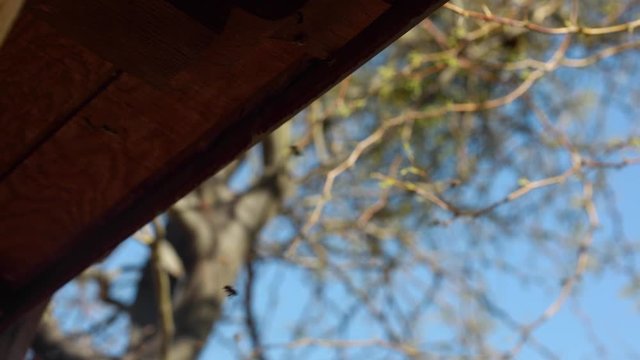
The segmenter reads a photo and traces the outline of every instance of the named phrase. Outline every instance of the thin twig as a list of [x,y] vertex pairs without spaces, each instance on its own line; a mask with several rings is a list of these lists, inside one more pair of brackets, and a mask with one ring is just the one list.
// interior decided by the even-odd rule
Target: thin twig
[[490,13],[467,10],[459,6],[453,4],[449,2],[443,5],[444,8],[464,17],[468,17],[514,27],[527,29],[535,32],[552,35],[580,34],[587,35],[601,35],[625,32],[631,32],[640,26],[640,19],[620,24],[603,27],[591,27],[581,26],[573,24],[565,27],[549,27],[531,22],[527,20],[520,20],[494,15]]
[[[364,227],[374,215],[386,207],[389,199],[390,190],[391,189],[387,188],[382,191],[382,193],[377,201],[363,212],[358,219],[357,222],[360,227]],[[397,174],[399,166],[403,157],[397,156],[393,161],[389,169],[389,176],[394,176]]]
[[533,84],[547,72],[555,70],[566,52],[569,45],[569,38],[567,37],[549,60],[546,67],[532,72],[520,85],[505,96],[482,102],[458,103],[424,111],[409,111],[383,122],[379,128],[366,138],[357,144],[352,152],[344,161],[327,173],[322,195],[301,231],[302,235],[297,237],[291,244],[286,252],[287,257],[292,256],[296,249],[302,237],[307,236],[312,228],[320,219],[325,206],[331,199],[333,186],[337,177],[344,172],[354,166],[358,159],[370,148],[381,141],[388,130],[412,121],[440,117],[448,113],[461,112],[474,112],[496,108],[506,105],[516,100],[529,90]]
[[577,260],[573,274],[565,281],[559,294],[555,299],[538,318],[522,328],[520,332],[520,337],[514,347],[503,355],[502,360],[514,359],[520,352],[529,339],[533,332],[558,312],[569,297],[577,284],[581,279],[587,267],[589,258],[589,250],[593,241],[594,232],[599,225],[599,221],[596,208],[593,199],[593,185],[589,182],[583,183],[584,209],[589,222],[589,230],[578,246],[577,255]]

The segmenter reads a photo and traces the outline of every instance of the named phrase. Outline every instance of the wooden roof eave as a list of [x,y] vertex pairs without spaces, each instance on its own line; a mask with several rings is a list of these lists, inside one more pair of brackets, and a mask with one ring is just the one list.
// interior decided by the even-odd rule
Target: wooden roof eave
[[[42,14],[42,5],[63,4],[69,0],[35,1],[25,10],[0,54],[0,89],[6,97],[0,96],[0,123],[8,129],[4,141],[11,156],[0,159],[0,262],[0,329],[5,328],[19,316],[111,250],[121,241],[259,140],[350,73],[442,4],[442,0],[413,0],[386,2],[382,0],[353,1],[311,0],[301,8],[309,22],[313,22],[314,12],[331,4],[337,8],[335,18],[305,28],[288,18],[274,24],[236,10],[226,26],[241,33],[255,28],[240,25],[253,21],[264,41],[253,43],[251,32],[237,35],[251,48],[237,50],[225,32],[213,36],[211,42],[190,58],[170,63],[171,71],[159,77],[141,72],[136,60],[108,53],[110,44],[90,50],[77,44],[86,42],[87,38],[76,39],[72,29],[55,30],[56,20]],[[247,82],[229,90],[229,84],[235,79]],[[40,63],[24,61],[35,57],[51,66],[43,68]],[[25,110],[22,101],[30,101],[37,105]],[[59,88],[64,79],[73,88]],[[259,68],[251,77],[242,73]],[[57,93],[40,89],[48,86]]]

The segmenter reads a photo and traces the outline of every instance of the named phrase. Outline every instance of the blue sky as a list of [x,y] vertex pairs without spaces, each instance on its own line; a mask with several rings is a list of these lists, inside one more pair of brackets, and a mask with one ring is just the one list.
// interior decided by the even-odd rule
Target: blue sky
[[[640,329],[639,299],[623,295],[623,291],[630,279],[617,271],[606,270],[595,274],[589,273],[575,291],[574,295],[553,318],[534,332],[535,339],[549,347],[560,359],[640,359],[640,346],[637,341],[637,334]],[[254,305],[259,321],[267,327],[261,333],[265,344],[284,343],[291,340],[289,332],[300,318],[308,317],[311,322],[315,314],[306,312],[303,306],[310,295],[309,274],[294,267],[272,264],[261,266],[256,292],[270,295]],[[498,304],[521,324],[534,320],[557,296],[561,286],[542,289],[526,285],[495,272],[488,275],[490,286],[488,293],[492,301]],[[622,218],[623,234],[627,241],[638,243],[640,239],[640,219],[636,218],[640,210],[640,166],[631,166],[620,170],[609,171],[609,181],[612,191],[607,197],[614,196]],[[640,127],[628,117],[629,102],[622,97],[606,110],[607,122],[603,131],[608,138],[622,138],[632,133],[639,134]],[[227,324],[215,332],[202,355],[201,359],[236,359],[238,355],[229,351],[229,340],[239,328]],[[561,70],[559,76],[573,77],[576,89],[591,88],[597,94],[606,92],[602,85],[607,72],[596,72],[587,77],[584,70]],[[425,341],[446,340],[449,334],[438,323],[438,314],[428,314],[416,320],[422,323]],[[605,203],[598,201],[603,226],[596,233],[595,247],[606,247],[608,241],[620,241],[612,231],[612,220],[607,216]],[[368,326],[366,319],[361,319],[342,334],[332,334],[335,339],[365,339],[381,335]],[[319,348],[315,351],[295,353],[294,358],[315,359],[334,359],[336,353]],[[501,328],[492,337],[496,345],[513,344],[517,338],[514,332]],[[527,247],[511,245],[505,256],[524,261],[533,256]],[[227,302],[225,313],[241,317],[239,300]],[[542,355],[526,346],[517,359],[539,359]],[[329,287],[336,296],[330,296],[338,301],[345,296],[343,287]],[[289,357],[277,351],[270,351],[269,359],[284,359]],[[386,351],[378,349],[379,358],[394,358]],[[345,359],[360,358],[357,350],[346,354]],[[557,227],[557,220],[544,220]],[[587,110],[585,116],[593,116],[595,112]],[[620,94],[625,94],[625,88],[618,89]],[[539,86],[536,91],[544,91],[544,86]]]

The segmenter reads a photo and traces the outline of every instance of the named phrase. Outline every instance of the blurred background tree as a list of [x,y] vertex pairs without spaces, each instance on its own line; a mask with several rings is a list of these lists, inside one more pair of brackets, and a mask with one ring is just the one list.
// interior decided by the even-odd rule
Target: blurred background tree
[[[637,304],[640,280],[637,270],[640,229],[626,224],[638,220],[619,206],[620,199],[640,199],[630,168],[640,162],[639,85],[640,1],[456,1],[449,3],[258,145],[177,203],[115,251],[110,258],[87,271],[55,295],[29,356],[44,359],[154,358],[158,359],[226,358],[249,359],[469,359],[637,357],[639,349],[593,324],[592,317]],[[599,280],[607,282],[616,302],[590,312],[581,303],[593,298],[590,286],[600,289]],[[235,286],[239,296],[227,298],[225,285]]]

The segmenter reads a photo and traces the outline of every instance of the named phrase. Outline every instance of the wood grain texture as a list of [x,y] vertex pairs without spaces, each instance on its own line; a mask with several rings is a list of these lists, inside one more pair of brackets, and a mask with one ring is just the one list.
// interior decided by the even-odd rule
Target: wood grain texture
[[159,0],[88,0],[84,1],[70,0],[34,0],[28,4],[31,11],[86,47],[126,71],[136,75],[155,85],[160,86],[195,59],[208,46],[213,34],[207,29],[165,1]]
[[30,14],[24,14],[17,23],[10,37],[0,51],[0,129],[0,180],[39,145],[68,120],[69,115],[75,111],[91,93],[97,90],[114,72],[113,66],[70,40],[62,37],[52,28],[40,21],[35,20]]
[[216,33],[223,32],[233,8],[240,8],[245,11],[261,18],[271,20],[278,20],[286,17],[295,15],[308,0],[273,0],[269,1],[257,0],[165,0],[173,5]]
[[[43,264],[48,264],[59,255],[63,248],[74,251],[70,240],[120,202],[151,173],[158,170],[174,152],[179,152],[191,138],[184,129],[190,129],[189,112],[169,99],[163,99],[157,109],[169,119],[183,119],[179,122],[160,124],[147,117],[135,101],[136,95],[153,96],[147,91],[140,92],[140,87],[150,88],[141,82],[125,75],[98,98],[84,108],[5,178],[0,187],[0,204],[5,207],[0,212],[0,227],[4,239],[0,243],[0,277],[7,283],[23,283],[36,274]],[[23,246],[27,238],[30,246]]]
[[161,87],[152,86],[139,77],[123,74],[79,111],[45,143],[38,148],[0,183],[0,292],[11,294],[0,301],[0,308],[5,310],[0,325],[8,324],[16,315],[66,281],[111,249],[121,240],[168,206],[326,90],[439,5],[439,1],[412,0],[390,4],[381,0],[362,0],[347,2],[336,0],[311,0],[302,8],[303,22],[296,15],[276,20],[264,19],[239,9],[233,9],[222,34],[216,35],[201,55]]

